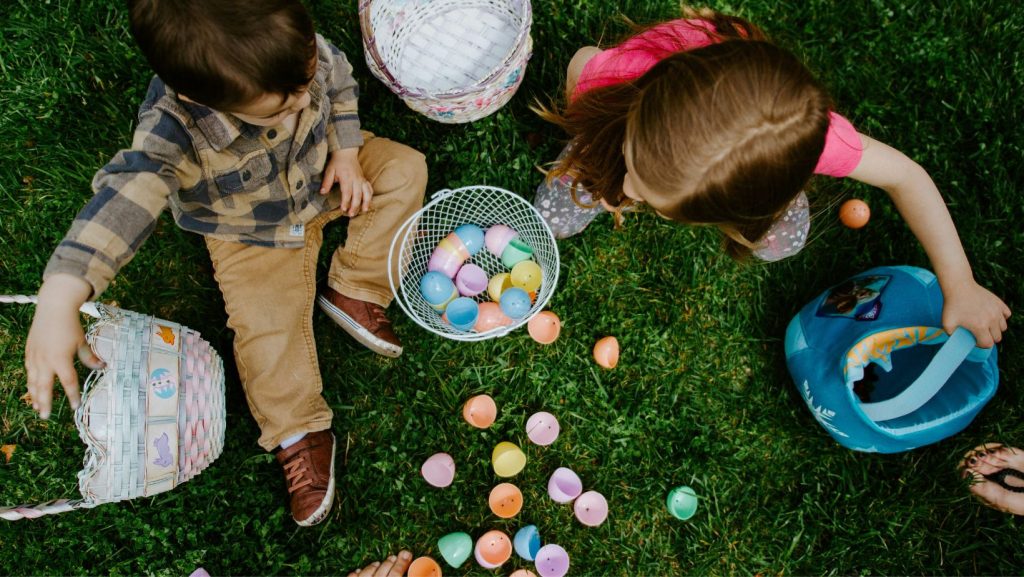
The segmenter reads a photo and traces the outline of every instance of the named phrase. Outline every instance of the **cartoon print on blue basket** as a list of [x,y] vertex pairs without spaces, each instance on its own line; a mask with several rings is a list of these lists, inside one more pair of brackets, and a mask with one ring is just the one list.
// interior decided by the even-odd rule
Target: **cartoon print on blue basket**
[[818,316],[844,317],[870,321],[878,318],[882,309],[881,293],[890,280],[889,276],[868,276],[849,280],[832,289],[827,296],[818,311]]
[[162,434],[162,435],[154,439],[153,444],[158,453],[158,457],[152,463],[161,467],[170,467],[173,463],[171,452],[169,446],[169,438],[166,432]]
[[162,399],[168,399],[174,396],[176,392],[173,376],[166,368],[156,368],[150,375],[149,383],[156,396]]

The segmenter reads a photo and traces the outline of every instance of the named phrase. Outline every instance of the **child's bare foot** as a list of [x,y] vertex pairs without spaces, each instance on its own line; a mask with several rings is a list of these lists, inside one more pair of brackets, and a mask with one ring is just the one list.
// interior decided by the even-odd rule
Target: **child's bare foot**
[[981,499],[985,504],[998,510],[1024,516],[1024,451],[999,444],[984,444],[967,453],[960,465],[963,477],[972,476],[971,492]]
[[410,565],[412,560],[412,553],[406,550],[401,550],[397,556],[393,555],[382,561],[375,562],[359,570],[351,572],[347,577],[402,577]]

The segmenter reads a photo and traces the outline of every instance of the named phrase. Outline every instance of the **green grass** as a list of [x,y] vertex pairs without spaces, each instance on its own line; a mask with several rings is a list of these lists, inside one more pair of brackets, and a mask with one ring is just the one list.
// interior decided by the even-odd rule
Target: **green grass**
[[[228,380],[228,434],[222,457],[201,476],[166,494],[40,520],[0,525],[0,574],[184,574],[202,565],[213,574],[341,574],[404,546],[437,557],[436,540],[447,532],[538,525],[545,542],[559,542],[572,554],[572,574],[651,575],[686,574],[1016,574],[1024,567],[1020,519],[979,506],[954,472],[964,451],[985,440],[1024,444],[1024,396],[1017,385],[1024,368],[1012,325],[1000,352],[1003,387],[968,430],[941,443],[899,455],[855,454],[835,444],[814,421],[786,373],[781,336],[791,315],[825,287],[874,265],[928,263],[922,251],[881,191],[826,178],[814,184],[818,204],[853,194],[868,200],[876,213],[866,231],[842,229],[828,209],[815,221],[815,240],[796,258],[774,265],[738,266],[721,255],[712,231],[675,226],[648,215],[630,216],[620,232],[603,216],[583,235],[561,243],[561,283],[550,305],[564,320],[563,336],[552,346],[538,346],[523,332],[481,343],[458,343],[433,336],[392,310],[407,350],[399,360],[385,360],[357,346],[319,313],[315,318],[326,389],[340,443],[339,503],[323,526],[301,530],[288,518],[280,470],[261,449],[233,369]],[[1023,218],[1024,11],[1004,0],[925,2],[751,0],[713,3],[714,7],[749,17],[809,62],[857,128],[906,152],[929,170],[946,197],[978,279],[1019,312],[1024,304]],[[128,36],[122,1],[5,0],[0,28],[0,293],[33,293],[51,251],[89,195],[90,177],[118,148],[126,146],[150,72]],[[671,17],[676,5],[670,0],[607,2],[600,0],[535,0],[534,54],[518,96],[499,113],[470,125],[442,126],[415,114],[370,75],[363,63],[354,1],[320,0],[309,3],[321,31],[349,54],[363,89],[361,112],[365,127],[425,151],[432,171],[428,190],[491,183],[531,197],[541,175],[532,167],[556,157],[563,137],[527,109],[531,101],[559,94],[566,60],[578,46],[621,36],[620,12],[642,23]],[[10,464],[0,463],[0,504],[74,497],[82,447],[62,396],[50,421],[39,421],[19,399],[24,392],[23,348],[33,309],[0,307],[0,444],[18,445]],[[196,327],[225,355],[232,349],[221,303],[201,238],[178,230],[167,217],[102,299]],[[514,481],[524,492],[527,507],[517,519],[503,522],[488,513],[485,496],[497,481],[487,465],[493,444],[506,439],[523,443],[530,462]],[[599,528],[585,528],[544,494],[547,475],[560,465],[570,466],[611,502],[611,518]],[[501,411],[495,427],[479,432],[460,421],[461,402],[483,391],[495,397]],[[452,488],[433,490],[418,475],[419,464],[437,450],[453,453],[459,470]],[[527,444],[522,428],[528,415],[543,408],[559,416],[564,432],[548,449]],[[700,510],[689,523],[672,520],[662,505],[669,488],[689,483],[702,497]],[[624,347],[619,368],[603,372],[588,358],[595,339],[616,334]],[[328,234],[328,248],[344,239],[337,226]],[[468,563],[466,574],[491,574]],[[500,573],[525,564],[514,559]]]

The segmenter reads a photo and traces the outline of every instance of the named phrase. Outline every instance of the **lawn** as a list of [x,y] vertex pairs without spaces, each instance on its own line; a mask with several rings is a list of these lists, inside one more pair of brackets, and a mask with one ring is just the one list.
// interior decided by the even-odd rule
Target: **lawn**
[[[438,558],[437,539],[451,531],[482,532],[537,524],[544,541],[562,544],[572,556],[572,575],[885,574],[1000,575],[1024,572],[1023,520],[985,508],[971,498],[954,469],[963,452],[986,440],[1024,445],[1024,396],[1017,385],[1024,367],[1013,324],[1000,348],[1001,390],[969,428],[949,439],[905,454],[858,454],[838,446],[815,421],[786,371],[782,339],[788,321],[811,297],[851,275],[884,263],[929,266],[925,254],[882,192],[842,180],[815,179],[813,241],[797,257],[774,265],[737,264],[721,254],[714,230],[673,225],[649,214],[629,215],[621,231],[604,215],[579,237],[560,242],[561,280],[550,305],[565,325],[558,342],[541,347],[522,330],[499,339],[463,344],[425,332],[393,306],[390,312],[406,345],[402,358],[387,360],[359,347],[319,312],[314,317],[327,399],[335,412],[340,498],[328,520],[315,528],[299,529],[288,516],[282,475],[272,456],[262,451],[230,359],[231,339],[202,239],[175,228],[169,214],[101,299],[198,329],[228,360],[226,450],[201,476],[166,494],[48,518],[0,524],[0,574],[187,574],[200,565],[213,575],[340,574],[403,547]],[[944,193],[978,280],[1022,314],[1024,147],[1024,10],[1005,0],[908,1],[738,0],[711,5],[750,18],[809,63],[857,129],[902,150],[927,168]],[[110,0],[3,0],[0,29],[0,294],[31,294],[37,289],[47,258],[90,193],[91,176],[118,149],[126,146],[151,72],[130,39],[123,2]],[[534,167],[556,157],[564,137],[528,109],[560,93],[567,60],[578,46],[618,39],[627,31],[618,15],[649,23],[678,14],[675,1],[535,0],[534,53],[518,95],[497,114],[468,125],[439,125],[411,111],[368,72],[363,59],[355,1],[310,0],[319,30],[350,56],[362,89],[363,126],[425,152],[431,170],[428,192],[472,184],[498,185],[531,199],[541,176]],[[15,504],[75,496],[83,448],[62,395],[50,421],[40,421],[24,403],[23,350],[33,308],[4,304],[0,309],[0,445],[17,445],[9,463],[0,462],[0,504]],[[557,466],[569,466],[610,501],[611,515],[601,527],[587,528],[545,495],[546,479]],[[522,443],[529,460],[515,479],[527,502],[518,518],[502,521],[487,511],[486,496],[497,480],[489,466],[490,451],[502,439]],[[462,401],[483,392],[496,398],[500,417],[490,430],[474,430],[459,418]],[[440,450],[455,456],[456,482],[444,491],[428,487],[418,473],[423,459]],[[527,443],[523,423],[538,409],[556,414],[564,432],[550,448]],[[875,214],[867,227],[857,232],[838,225],[834,203],[851,195],[868,200]],[[700,509],[687,523],[670,518],[663,503],[668,490],[686,483],[701,496]],[[618,336],[623,354],[616,370],[601,370],[589,357],[593,343],[605,334]],[[343,226],[328,231],[328,248],[344,240]],[[515,557],[498,574],[530,565]],[[464,574],[492,574],[469,562]]]

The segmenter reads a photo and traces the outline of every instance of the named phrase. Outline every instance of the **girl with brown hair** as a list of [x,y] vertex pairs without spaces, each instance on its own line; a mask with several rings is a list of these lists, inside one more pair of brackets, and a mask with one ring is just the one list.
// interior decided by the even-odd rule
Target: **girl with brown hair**
[[603,209],[617,213],[635,203],[645,203],[663,217],[680,223],[716,225],[725,235],[726,252],[738,259],[753,255],[765,260],[777,260],[795,253],[804,245],[809,224],[808,202],[802,191],[813,174],[852,178],[885,190],[928,254],[945,294],[943,324],[948,332],[960,325],[970,330],[983,348],[1000,341],[1011,311],[998,297],[976,283],[951,218],[933,181],[924,169],[897,150],[857,132],[850,122],[833,111],[831,99],[805,66],[789,52],[767,41],[759,28],[742,19],[707,10],[684,9],[684,18],[656,25],[605,51],[591,45],[580,49],[568,65],[566,105],[560,109],[538,109],[542,117],[564,128],[572,138],[539,189],[535,204],[560,239],[578,233]]

